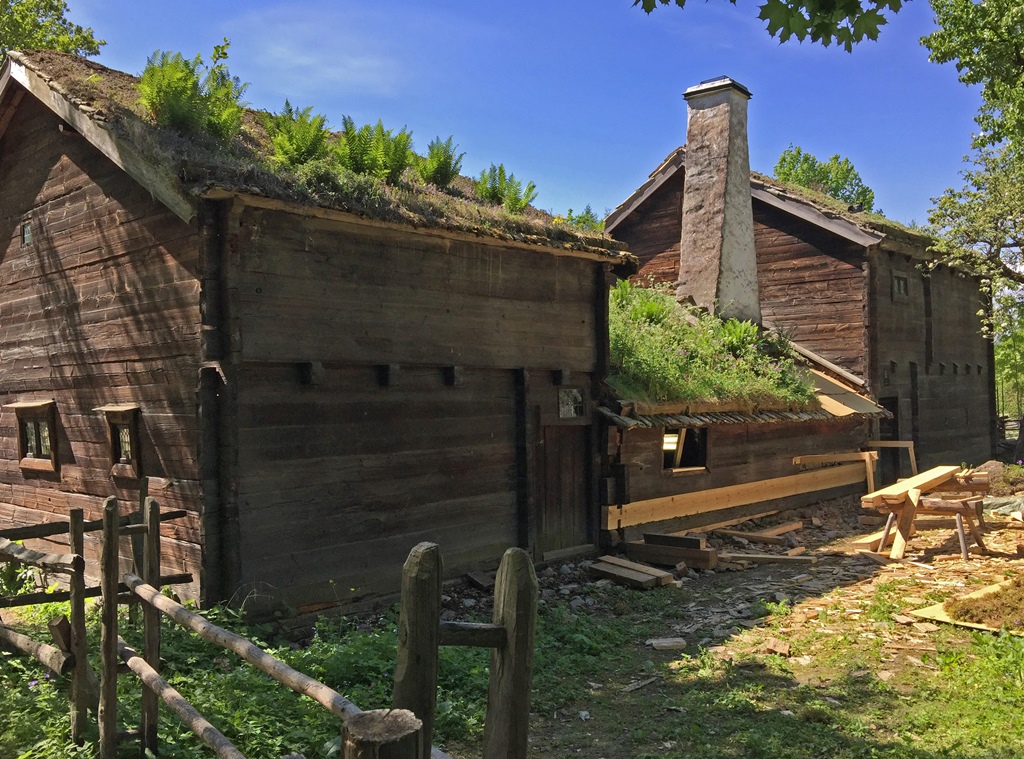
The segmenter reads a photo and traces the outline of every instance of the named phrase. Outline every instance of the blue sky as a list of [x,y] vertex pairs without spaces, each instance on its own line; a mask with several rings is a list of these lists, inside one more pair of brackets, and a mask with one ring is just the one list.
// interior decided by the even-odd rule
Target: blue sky
[[98,60],[108,66],[138,74],[154,49],[208,54],[225,35],[231,39],[229,67],[251,86],[246,95],[254,107],[278,111],[287,97],[297,106],[311,105],[337,126],[345,114],[362,124],[382,119],[388,128],[408,125],[421,152],[433,137],[453,135],[465,155],[462,173],[477,174],[492,161],[537,184],[537,206],[557,212],[591,206],[599,214],[623,201],[673,148],[685,142],[685,108],[681,93],[689,86],[723,73],[751,89],[749,130],[752,168],[769,174],[780,153],[792,142],[824,159],[836,152],[851,159],[887,216],[905,222],[926,220],[931,198],[955,184],[970,142],[979,95],[957,81],[955,67],[932,64],[917,40],[933,27],[927,0],[912,0],[882,31],[879,43],[862,43],[851,53],[815,45],[775,42],[756,18],[756,0],[691,0],[686,10],[665,7],[648,16],[625,0],[390,0],[383,2],[340,0],[154,3],[143,0],[70,0],[70,18],[91,27],[108,42]]

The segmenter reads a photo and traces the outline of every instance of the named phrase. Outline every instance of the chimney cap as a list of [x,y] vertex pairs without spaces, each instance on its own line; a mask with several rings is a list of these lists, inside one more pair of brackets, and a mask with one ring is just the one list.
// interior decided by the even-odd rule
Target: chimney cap
[[734,89],[748,98],[752,97],[751,93],[745,86],[727,76],[724,75],[705,80],[694,86],[687,89],[684,94],[684,99],[689,100],[694,97],[711,93],[727,89]]

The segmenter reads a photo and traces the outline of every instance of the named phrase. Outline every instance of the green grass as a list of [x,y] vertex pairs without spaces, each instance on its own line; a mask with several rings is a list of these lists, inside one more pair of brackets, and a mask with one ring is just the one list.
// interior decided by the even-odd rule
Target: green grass
[[[1024,750],[1024,640],[945,628],[931,638],[938,651],[912,651],[923,666],[913,666],[883,650],[882,638],[862,635],[862,627],[842,628],[843,613],[823,612],[832,633],[811,624],[792,628],[792,608],[786,603],[755,601],[752,609],[767,625],[727,639],[735,657],[729,662],[693,644],[683,652],[658,652],[643,643],[692,620],[692,592],[669,587],[645,592],[590,586],[585,591],[597,604],[577,614],[562,602],[543,604],[539,613],[532,705],[531,756],[669,757],[807,759],[822,757],[841,759],[983,759],[1020,756]],[[310,759],[329,756],[338,724],[310,700],[299,698],[234,657],[168,624],[164,629],[164,675],[251,759],[277,759],[294,750]],[[387,614],[371,627],[341,620],[321,621],[309,646],[299,651],[274,638],[270,627],[247,625],[232,612],[217,610],[208,614],[214,622],[245,634],[297,668],[328,683],[365,709],[387,706],[394,666],[395,615]],[[31,758],[95,757],[94,746],[76,749],[66,744],[68,725],[65,681],[49,677],[28,658],[3,654],[0,666],[0,756]],[[442,649],[436,741],[458,757],[478,756],[484,715],[488,656],[482,650],[447,648]],[[924,586],[904,581],[879,584],[863,613],[881,630],[907,594],[920,594]],[[160,730],[163,757],[206,757],[210,755],[163,709]],[[123,727],[137,721],[139,688],[131,675],[118,682]],[[785,634],[797,656],[811,655],[813,662],[805,667],[791,658],[759,654],[759,640]],[[122,619],[125,637],[137,643],[139,631]],[[887,683],[877,675],[883,668],[895,673]],[[47,615],[39,613],[27,621],[37,627]]]
[[620,398],[659,402],[712,401],[770,406],[806,406],[814,400],[813,387],[806,375],[797,368],[793,348],[784,337],[762,331],[750,322],[724,321],[713,315],[690,313],[681,307],[665,286],[643,287],[622,280],[611,293],[609,323],[612,371],[608,381]]

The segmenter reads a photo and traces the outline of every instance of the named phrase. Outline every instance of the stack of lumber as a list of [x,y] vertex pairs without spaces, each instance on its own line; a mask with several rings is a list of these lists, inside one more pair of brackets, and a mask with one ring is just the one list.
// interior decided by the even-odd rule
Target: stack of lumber
[[718,564],[718,552],[716,548],[706,546],[706,540],[703,536],[647,533],[642,541],[633,541],[625,544],[624,549],[628,559],[663,566],[671,566],[683,572],[688,567],[706,569],[714,569]]
[[642,564],[613,556],[604,556],[590,566],[591,572],[599,576],[629,587],[644,589],[670,584],[675,579],[672,573]]
[[[774,546],[783,546],[787,544],[786,534],[804,528],[803,520],[795,520],[755,531],[745,531],[722,529],[715,530],[716,534],[725,537],[738,538],[751,543],[758,543]],[[800,555],[807,550],[801,546],[782,553],[756,552],[719,552],[719,559],[724,562],[733,563],[747,562],[752,563],[781,562],[806,563],[816,563],[816,557]]]

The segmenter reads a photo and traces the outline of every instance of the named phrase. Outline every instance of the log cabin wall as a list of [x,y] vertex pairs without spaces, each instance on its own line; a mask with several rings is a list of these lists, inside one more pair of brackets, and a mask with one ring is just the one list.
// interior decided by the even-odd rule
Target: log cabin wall
[[[837,422],[814,421],[794,423],[728,424],[712,426],[707,429],[705,470],[701,472],[675,473],[664,468],[663,438],[664,430],[660,428],[619,429],[617,438],[618,460],[625,470],[627,503],[631,503],[794,475],[804,470],[791,462],[794,456],[859,450],[869,438],[870,424],[862,420]],[[854,492],[864,492],[864,484],[825,491],[818,491],[748,506],[708,511],[684,518],[626,529],[626,540],[640,536],[644,531],[696,529],[700,526],[773,509],[798,508],[822,499]]]
[[874,313],[872,320],[876,350],[871,382],[875,395],[898,413],[892,430],[900,439],[913,439],[920,467],[966,462],[977,465],[991,458],[994,447],[995,398],[991,343],[981,335],[981,322],[977,312],[985,307],[975,281],[943,265],[927,273],[921,271],[913,259],[883,250],[872,254],[870,263]]
[[[546,414],[558,415],[558,381],[581,390],[586,401],[599,355],[596,298],[607,299],[602,263],[387,225],[297,215],[285,211],[248,206],[236,209],[228,281],[230,330],[239,340],[231,359],[237,419],[235,494],[238,515],[235,583],[241,594],[271,585],[274,593],[301,608],[323,602],[348,601],[397,589],[402,561],[417,542],[429,539],[442,545],[448,575],[499,558],[506,547],[536,541],[535,479]],[[589,404],[582,435],[590,434]]]
[[643,284],[650,282],[674,284],[678,278],[681,231],[682,197],[684,175],[681,169],[677,174],[666,181],[641,205],[620,223],[612,233],[615,238],[627,243],[630,252],[638,257],[640,264],[639,271],[630,279]]
[[794,341],[858,376],[864,377],[867,371],[865,320],[866,290],[863,248],[805,222],[771,208],[755,199],[753,203],[758,264],[758,283],[764,322],[780,328]]
[[[181,221],[33,97],[22,97],[0,142],[0,217],[4,250],[0,266],[0,361],[0,526],[18,526],[66,518],[69,508],[82,507],[87,520],[100,518],[104,497],[117,496],[123,514],[138,509],[138,481],[114,476],[105,415],[93,409],[108,404],[138,404],[140,457],[143,474],[150,477],[150,492],[165,510],[187,508],[196,516],[163,525],[163,564],[166,572],[192,571],[198,582],[201,560],[198,513],[201,491],[195,457],[199,327],[196,228]],[[10,402],[54,399],[57,471],[36,471],[19,466],[19,422]],[[98,555],[98,533],[85,536],[88,559]],[[179,591],[195,597],[198,583]],[[59,539],[38,546],[59,550]],[[121,561],[130,554],[126,540]]]

